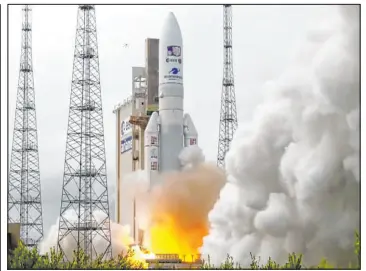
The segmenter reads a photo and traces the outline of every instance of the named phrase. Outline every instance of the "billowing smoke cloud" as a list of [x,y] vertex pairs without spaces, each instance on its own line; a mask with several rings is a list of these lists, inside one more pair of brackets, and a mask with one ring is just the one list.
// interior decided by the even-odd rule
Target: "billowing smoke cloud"
[[219,191],[223,186],[225,182],[225,173],[212,164],[204,162],[204,157],[201,149],[197,146],[192,146],[183,149],[179,157],[183,170],[178,172],[172,172],[159,175],[160,183],[147,192],[142,194],[138,195],[138,219],[142,228],[145,228],[145,245],[155,253],[174,253],[182,255],[198,254],[203,238],[208,232],[208,213],[213,207],[218,198]]
[[328,258],[332,263],[347,266],[353,257],[354,232],[359,226],[359,188],[360,184],[359,167],[359,93],[360,89],[359,74],[359,6],[343,6],[335,17],[327,20],[332,23],[310,34],[297,62],[275,82],[267,85],[267,96],[264,104],[257,109],[253,123],[241,128],[236,134],[226,158],[227,183],[220,193],[220,198],[209,215],[210,231],[201,250],[204,255],[209,255],[214,264],[220,264],[229,253],[237,261],[246,267],[251,263],[250,252],[265,261],[270,257],[280,263],[284,263],[289,252],[303,253],[306,265],[318,264],[322,257]]
[[208,213],[213,207],[218,198],[219,192],[223,186],[225,181],[225,174],[214,165],[203,163],[184,171],[164,175],[162,183],[151,191],[150,211],[151,215],[149,229],[152,250],[156,253],[176,253],[182,255],[198,254],[201,246],[203,238],[208,232],[209,227],[208,220]]
[[[117,256],[118,254],[125,253],[129,250],[129,245],[133,245],[134,241],[130,236],[130,230],[129,226],[125,226],[112,222],[111,222],[110,226],[111,230],[112,250],[113,256]],[[52,226],[47,237],[40,243],[40,253],[44,254],[50,251],[51,248],[56,248],[57,246],[58,233],[59,219],[58,219],[55,225]],[[75,240],[73,236],[76,236],[76,232],[72,235],[70,234],[62,240],[62,247],[66,255],[67,259],[72,259],[73,255],[73,251],[77,248]],[[93,240],[93,245],[95,248],[97,253],[99,254],[104,252],[107,245],[106,240],[102,237],[97,234]],[[65,216],[69,222],[73,222],[77,223],[77,216],[75,212],[69,211]],[[105,219],[104,213],[96,212],[95,211],[94,216],[97,222],[99,223]]]
[[[160,184],[150,189],[145,171],[138,171],[126,176],[123,182],[123,195],[130,204],[122,207],[124,214],[132,215],[132,206],[131,201],[136,197],[136,214],[139,228],[145,230],[144,245],[155,253],[197,254],[199,248],[202,244],[203,237],[208,233],[209,226],[208,221],[208,214],[218,199],[218,195],[225,182],[225,173],[214,165],[204,162],[204,157],[200,148],[195,146],[184,149],[180,156],[181,164],[184,170],[180,172],[167,173],[159,176]],[[130,227],[111,222],[112,249],[114,256],[127,251],[131,245],[138,241],[131,238]],[[45,253],[57,245],[58,225],[58,220],[40,246],[41,253]],[[63,246],[67,253],[68,258],[72,255],[72,251],[77,248],[74,240],[71,236],[65,239]],[[104,239],[100,238],[95,240],[94,245],[100,253],[106,245]],[[69,212],[68,217],[70,221],[76,221],[76,215]],[[93,215],[101,222],[104,218],[98,214]]]
[[195,145],[184,148],[180,154],[179,158],[181,162],[181,165],[183,169],[189,169],[194,167],[204,162],[205,158],[202,151],[197,145]]

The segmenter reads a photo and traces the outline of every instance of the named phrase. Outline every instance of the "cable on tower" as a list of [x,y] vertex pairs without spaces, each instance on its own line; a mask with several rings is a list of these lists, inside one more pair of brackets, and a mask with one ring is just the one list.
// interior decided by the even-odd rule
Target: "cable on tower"
[[26,247],[33,247],[37,245],[43,237],[43,226],[41,196],[41,191],[39,163],[36,112],[32,60],[32,48],[31,39],[32,35],[31,20],[31,10],[28,4],[23,7],[21,54],[16,106],[12,146],[8,182],[8,223],[20,223],[20,238]]
[[225,166],[225,156],[228,151],[235,132],[237,128],[237,117],[236,102],[234,84],[233,62],[232,41],[232,9],[231,5],[223,5],[223,36],[224,54],[223,77],[221,100],[220,120],[219,129],[219,139],[218,148],[217,165],[223,169]]
[[68,247],[75,247],[77,257],[82,249],[91,261],[101,256],[109,260],[112,256],[109,205],[108,196],[105,149],[102,104],[100,80],[95,9],[95,5],[79,5],[78,10],[73,69],[67,135],[63,182],[60,213],[57,249],[62,252],[64,261],[71,260],[73,256]]

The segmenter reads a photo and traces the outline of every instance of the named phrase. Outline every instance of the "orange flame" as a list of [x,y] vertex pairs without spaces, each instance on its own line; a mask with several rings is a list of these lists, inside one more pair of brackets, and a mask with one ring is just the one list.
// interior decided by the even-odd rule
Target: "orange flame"
[[144,250],[137,245],[132,245],[131,248],[134,253],[132,257],[131,258],[132,261],[134,261],[142,263],[144,268],[148,268],[148,264],[147,264],[146,260],[151,259],[155,259],[155,254],[148,251]]
[[208,234],[208,213],[212,208],[218,197],[220,190],[224,184],[225,180],[225,174],[215,166],[204,164],[187,171],[166,175],[161,185],[155,188],[152,192],[151,216],[150,233],[150,238],[151,250],[157,254],[178,254],[183,261],[190,262],[196,260],[199,253],[199,249],[202,245],[203,237]]

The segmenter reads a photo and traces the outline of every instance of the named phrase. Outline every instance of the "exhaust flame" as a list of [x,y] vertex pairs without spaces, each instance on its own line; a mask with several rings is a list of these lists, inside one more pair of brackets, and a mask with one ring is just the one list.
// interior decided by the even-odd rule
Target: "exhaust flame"
[[148,263],[145,261],[151,259],[155,259],[155,254],[148,251],[144,249],[137,245],[132,245],[130,246],[133,253],[133,256],[131,257],[133,261],[139,262],[143,264],[144,268],[148,268]]
[[[208,234],[208,213],[213,207],[218,197],[219,192],[225,182],[225,173],[214,165],[202,162],[204,158],[201,151],[198,147],[190,147],[184,149],[179,157],[183,168],[182,172],[169,173],[159,176],[160,184],[154,187],[149,191],[148,182],[143,171],[135,172],[124,179],[123,192],[129,194],[122,197],[135,198],[137,203],[136,214],[139,225],[145,232],[143,247],[130,237],[131,233],[130,227],[111,222],[112,251],[114,257],[120,254],[126,254],[130,248],[134,253],[130,260],[141,262],[147,268],[147,260],[158,259],[165,256],[155,254],[171,254],[167,257],[173,258],[177,255],[182,261],[191,262],[197,260],[198,249],[202,246],[203,237]],[[58,220],[46,238],[41,245],[43,253],[57,245]],[[64,241],[68,244],[68,252],[71,256],[75,245],[74,239],[70,238]],[[106,244],[101,240],[97,240],[96,247],[103,249]],[[69,221],[76,221],[76,214],[70,213]],[[95,214],[99,222],[104,218],[99,215]],[[148,247],[150,251],[143,248]]]
[[224,173],[215,166],[207,164],[202,164],[182,172],[172,173],[164,175],[162,183],[151,191],[150,212],[150,225],[149,229],[150,239],[150,245],[153,252],[160,254],[178,254],[183,261],[193,261],[199,253],[199,249],[202,245],[203,237],[208,234],[208,214],[216,201],[220,190],[224,186],[225,177]]

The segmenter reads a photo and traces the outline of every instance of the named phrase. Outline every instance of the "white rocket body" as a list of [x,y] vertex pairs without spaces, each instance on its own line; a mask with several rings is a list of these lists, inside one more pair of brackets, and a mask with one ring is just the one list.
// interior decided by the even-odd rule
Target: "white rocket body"
[[[163,31],[159,43],[159,115],[154,112],[149,121],[145,134],[145,142],[149,133],[154,130],[158,131],[159,144],[158,151],[158,156],[159,172],[177,171],[181,169],[180,161],[178,157],[183,148],[188,146],[197,144],[197,132],[191,119],[188,114],[183,115],[183,100],[184,96],[183,79],[183,48],[181,31],[175,16],[173,13],[169,13],[168,17],[163,27]],[[147,156],[150,151],[151,146],[145,145],[145,153]],[[145,163],[145,170],[149,171],[153,165]],[[150,158],[146,158],[146,163],[150,162]]]
[[193,145],[197,145],[198,134],[196,129],[191,118],[189,114],[185,114],[184,117],[184,147],[188,147]]
[[145,170],[147,173],[148,180],[150,180],[150,184],[153,184],[157,179],[158,174],[159,170],[159,126],[160,128],[159,121],[159,117],[157,112],[153,112],[151,116],[148,124],[145,130],[145,138],[144,142],[145,154]]

